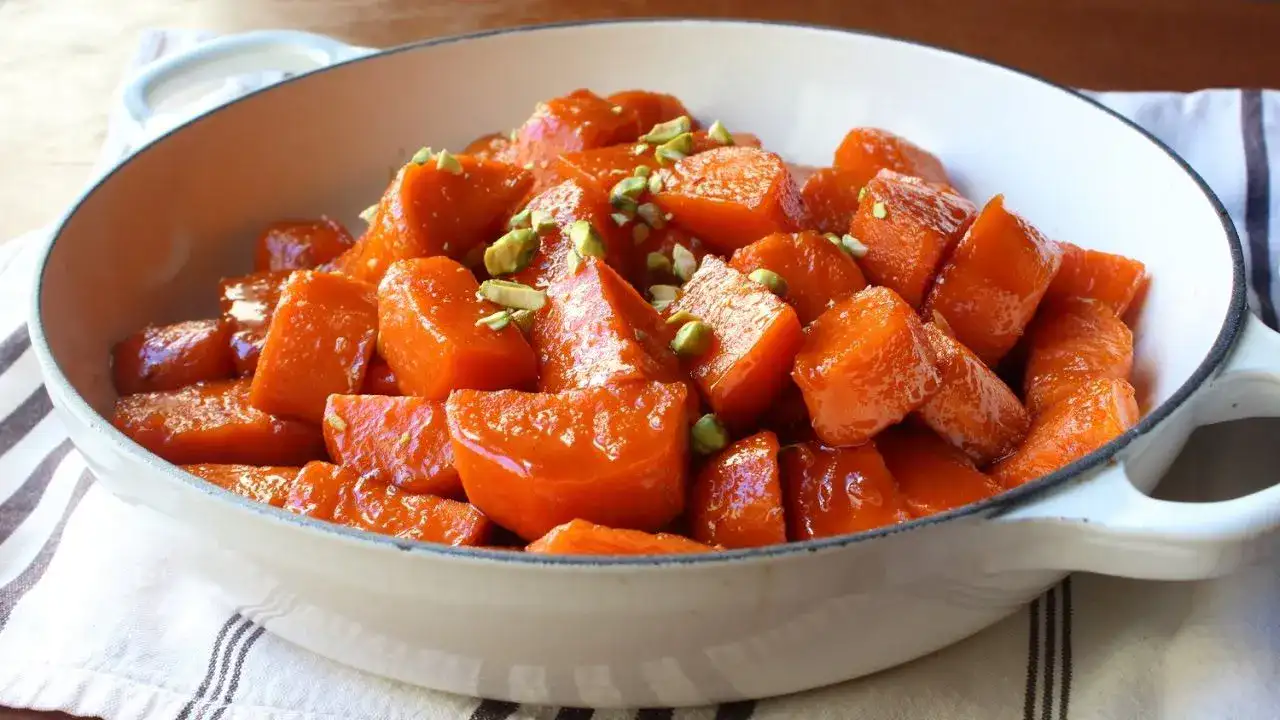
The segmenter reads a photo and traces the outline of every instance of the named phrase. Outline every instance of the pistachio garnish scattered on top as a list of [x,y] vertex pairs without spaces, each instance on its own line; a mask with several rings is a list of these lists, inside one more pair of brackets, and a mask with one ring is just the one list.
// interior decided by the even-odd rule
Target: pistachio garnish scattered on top
[[437,169],[457,175],[463,173],[463,167],[456,157],[447,150],[442,150],[436,156],[436,165]]
[[490,301],[507,308],[529,310],[533,311],[541,309],[546,303],[546,294],[542,291],[521,283],[503,280],[486,280],[480,284],[477,294],[479,298]]
[[476,320],[475,327],[486,326],[496,331],[504,329],[511,321],[511,312],[508,310],[502,310]]
[[690,433],[690,447],[696,454],[708,455],[717,452],[728,445],[730,438],[727,430],[715,414],[708,413],[699,418],[692,427]]
[[708,131],[708,136],[713,140],[722,145],[729,146],[735,144],[733,136],[727,130],[719,120],[715,120],[710,127]]
[[787,289],[787,284],[784,278],[780,275],[765,268],[758,268],[748,275],[749,279],[762,285],[769,289],[774,294],[780,296],[785,296]]
[[603,258],[606,254],[606,249],[602,238],[588,220],[577,220],[570,224],[568,231],[569,238],[575,251],[584,258],[588,256]]
[[652,127],[650,131],[640,138],[642,142],[657,144],[665,143],[680,135],[690,132],[692,127],[691,119],[685,114],[672,120],[656,124]]
[[484,251],[484,266],[491,276],[515,273],[527,268],[540,244],[538,234],[530,228],[518,228],[503,235]]
[[639,198],[648,186],[645,178],[633,175],[625,177],[614,185],[610,192],[610,202],[613,207],[620,210],[634,212]]
[[671,349],[678,355],[685,357],[695,357],[706,352],[710,347],[713,336],[713,329],[706,323],[699,320],[692,320],[681,325],[671,343]]
[[670,285],[654,285],[649,287],[649,292],[651,299],[651,305],[660,312],[665,311],[679,296],[681,291],[678,286]]
[[869,248],[851,234],[845,234],[840,240],[841,247],[853,257],[859,259],[864,257],[869,253]]
[[417,165],[423,165],[433,156],[432,148],[424,146],[414,153],[410,161]]
[[686,157],[693,151],[693,145],[692,134],[686,132],[658,146],[655,151],[655,155],[660,165],[673,164]]
[[673,274],[683,282],[688,282],[696,271],[698,266],[698,262],[696,256],[689,250],[680,244],[676,244],[672,249],[672,266]]
[[665,224],[665,219],[659,207],[652,203],[643,203],[636,207],[636,214],[650,226],[656,229],[662,228]]

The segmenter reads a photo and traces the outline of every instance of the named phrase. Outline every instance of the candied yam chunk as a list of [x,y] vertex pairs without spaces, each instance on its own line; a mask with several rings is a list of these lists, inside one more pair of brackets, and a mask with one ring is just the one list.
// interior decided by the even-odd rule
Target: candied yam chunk
[[865,195],[850,225],[851,233],[867,247],[867,254],[858,261],[871,283],[891,288],[913,307],[920,307],[943,260],[968,229],[976,214],[976,207],[964,198],[932,187],[915,178],[888,171],[882,171],[865,186]]
[[237,374],[243,376],[252,375],[255,371],[265,337],[285,282],[289,278],[291,271],[256,273],[244,276],[223,279],[220,283],[220,306],[223,317],[230,325],[229,343]]
[[696,130],[698,125],[682,102],[673,95],[642,90],[627,90],[614,93],[607,97],[607,101],[623,108],[625,112],[629,112],[635,117],[639,132],[628,140],[633,140],[649,131],[654,125],[676,119],[682,116],[690,116],[691,128]]
[[323,416],[326,398],[333,393],[354,393],[362,386],[376,340],[378,325],[377,302],[373,287],[342,275],[297,270],[286,283],[271,322],[251,385],[250,400],[255,407],[271,414],[319,423]]
[[799,231],[805,224],[805,215],[800,193],[784,162],[775,154],[751,147],[729,146],[691,155],[677,162],[669,173],[664,174],[663,190],[654,195],[654,201],[664,212],[672,214],[677,222],[719,252],[728,254],[771,233]]
[[281,508],[289,496],[290,490],[301,468],[293,466],[263,466],[239,464],[196,464],[182,466],[182,469],[224,489],[257,502]]
[[230,345],[231,326],[227,323],[213,319],[181,322],[163,326],[150,326],[126,338],[115,346],[112,357],[112,372],[117,392],[122,395],[144,392],[174,390],[198,382],[230,378],[236,372]]
[[576,519],[553,528],[545,535],[527,546],[526,551],[531,553],[565,555],[654,555],[711,552],[718,549],[682,536],[668,533],[649,533],[636,530],[612,528]]
[[848,448],[831,448],[816,442],[807,442],[789,446],[781,451],[780,458],[788,537],[793,542],[865,531],[910,520],[904,500],[882,457],[873,443]]
[[939,377],[925,331],[914,311],[894,291],[881,287],[870,287],[835,305],[806,328],[803,345],[796,357],[792,376],[804,398],[817,437],[831,446],[860,445],[919,406],[939,387]]
[[580,270],[550,287],[548,306],[536,314],[530,338],[539,361],[539,390],[551,392],[636,381],[680,382],[685,378],[678,361],[668,346],[674,331],[651,306],[609,266],[595,258],[587,258]]
[[815,232],[806,231],[799,233],[778,233],[772,234],[736,251],[731,258],[730,267],[747,275],[762,267],[779,275],[786,281],[785,301],[795,309],[801,323],[807,325],[837,302],[863,289],[867,284],[859,267],[850,256],[825,237]]
[[990,475],[1006,489],[1014,487],[1048,474],[1082,458],[1120,436],[1136,424],[1140,415],[1133,388],[1126,380],[1099,378],[1087,382],[1037,416],[1026,438],[1016,451],[990,468]]
[[709,325],[714,334],[707,351],[686,360],[685,366],[709,403],[721,420],[733,427],[747,427],[770,406],[782,387],[802,339],[802,330],[794,310],[765,287],[733,269],[717,256],[707,255],[670,309],[672,313],[683,311]]
[[847,171],[859,187],[865,185],[882,170],[887,169],[935,183],[948,183],[949,180],[944,167],[937,157],[906,139],[888,131],[875,128],[854,128],[848,132],[835,152],[833,163],[834,167]]
[[1105,301],[1076,298],[1044,303],[1028,330],[1027,355],[1024,389],[1028,411],[1036,415],[1071,394],[1076,387],[1094,378],[1127,379],[1132,368],[1134,348],[1132,333]]
[[501,234],[503,223],[524,199],[533,185],[532,176],[519,167],[466,155],[452,157],[456,164],[442,163],[433,155],[422,163],[410,162],[401,169],[380,200],[368,229],[357,244],[353,256],[344,260],[341,272],[377,285],[392,263],[400,260],[441,255],[460,260],[480,246]]
[[526,207],[532,213],[545,213],[554,221],[555,227],[540,229],[539,234],[540,246],[527,267],[511,276],[513,280],[535,287],[545,289],[570,274],[570,253],[574,251],[569,230],[574,221],[586,221],[594,228],[605,246],[605,260],[619,272],[626,273],[633,245],[630,235],[619,227],[611,217],[613,211],[606,191],[587,181],[571,179],[560,183],[540,193],[530,200]]
[[409,493],[458,498],[462,496],[461,482],[453,465],[453,454],[446,421],[443,401],[428,400],[424,398],[334,394],[328,397],[323,426],[324,438],[331,458],[339,464],[355,471],[362,477],[393,485]]
[[809,226],[821,232],[843,234],[849,231],[850,225],[859,206],[859,198],[865,183],[858,174],[837,168],[829,167],[816,169],[806,178],[801,187],[801,193],[809,218]]
[[978,502],[1001,492],[1002,488],[991,478],[978,470],[970,458],[926,428],[911,426],[904,424],[885,431],[876,438],[875,444],[899,488],[906,507],[913,517],[924,517]]
[[474,156],[484,160],[497,160],[503,157],[511,143],[509,135],[501,133],[490,133],[476,138],[463,149],[461,154]]
[[476,297],[479,284],[468,269],[444,256],[396,262],[389,270],[378,290],[379,353],[392,368],[402,393],[441,401],[458,388],[491,389],[528,386],[536,379],[536,357],[526,340],[514,323],[497,330],[476,322],[500,310],[497,305]]
[[359,479],[358,475],[352,470],[324,461],[311,461],[302,467],[290,489],[283,506],[287,510],[296,514],[331,521],[344,496]]
[[1119,255],[1079,247],[1069,243],[1059,242],[1063,252],[1061,267],[1050,284],[1045,296],[1045,301],[1054,301],[1073,298],[1084,298],[1096,300],[1108,306],[1114,314],[1122,317],[1148,281],[1145,265],[1138,261]]
[[476,508],[468,503],[426,494],[412,494],[398,487],[368,478],[351,479],[349,471],[344,468],[343,492],[331,519],[335,523],[402,539],[456,546],[477,546],[487,543],[493,524]]
[[716,455],[702,467],[692,485],[688,510],[690,535],[699,542],[731,548],[747,548],[786,542],[786,530],[778,463],[779,442],[772,432],[765,431],[737,441]]
[[917,410],[919,417],[941,437],[962,451],[981,466],[1011,453],[1025,435],[1030,423],[1028,414],[1012,390],[985,364],[967,348],[931,323],[924,328],[940,378],[939,388]]
[[1061,263],[1061,249],[1021,217],[1005,209],[1002,196],[997,195],[988,202],[971,225],[936,278],[925,305],[926,318],[932,309],[942,313],[961,342],[989,365],[994,365],[1012,348],[1024,331]]
[[536,179],[534,186],[536,190],[548,187],[556,180],[551,164],[562,154],[610,146],[635,141],[647,128],[642,129],[635,112],[627,107],[618,112],[614,111],[615,104],[586,89],[579,89],[567,95],[538,103],[533,114],[517,131],[508,154],[511,163],[518,166],[529,167]]
[[626,144],[562,154],[554,160],[553,168],[558,176],[566,180],[574,179],[595,184],[597,188],[607,193],[618,181],[634,174],[636,168],[643,166],[653,170],[659,166],[651,147],[644,144],[628,143]]
[[[692,155],[724,147],[726,144],[715,138],[710,137],[706,130],[695,130],[692,134]],[[733,141],[730,145],[758,149],[762,146],[760,139],[755,134],[744,132],[735,132],[731,134]],[[788,165],[789,170],[794,166]]]
[[551,394],[502,391],[459,390],[450,395],[446,408],[456,467],[469,500],[500,525],[531,542],[569,520],[582,519],[616,528],[659,531],[682,512],[685,504],[686,456],[689,428],[686,387],[679,384],[634,382]]
[[163,459],[176,464],[215,463],[219,464],[298,465],[326,455],[320,427],[309,423],[273,417],[249,404],[249,380],[200,383],[172,391],[128,395],[116,401],[111,423],[132,440]]
[[274,223],[268,226],[257,239],[254,260],[255,272],[284,271],[311,269],[331,261],[349,249],[354,243],[353,237],[342,225],[328,218],[312,221],[287,221]]

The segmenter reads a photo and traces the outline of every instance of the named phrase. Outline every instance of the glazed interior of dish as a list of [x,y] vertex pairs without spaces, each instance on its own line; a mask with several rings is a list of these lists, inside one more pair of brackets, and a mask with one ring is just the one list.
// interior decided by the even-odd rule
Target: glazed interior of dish
[[538,103],[531,117],[509,133],[483,135],[455,152],[424,147],[412,153],[363,220],[359,238],[330,218],[281,220],[261,230],[253,251],[253,273],[220,281],[220,316],[142,328],[113,347],[114,425],[142,447],[233,493],[317,519],[412,540],[560,554],[644,554],[756,547],[867,531],[975,503],[1068,465],[1118,437],[1140,418],[1132,385],[1133,335],[1123,319],[1148,285],[1145,266],[1136,260],[1048,238],[997,196],[972,201],[959,191],[936,155],[887,129],[849,129],[824,167],[795,166],[750,134],[692,114],[674,95],[632,89],[607,96],[578,90]]

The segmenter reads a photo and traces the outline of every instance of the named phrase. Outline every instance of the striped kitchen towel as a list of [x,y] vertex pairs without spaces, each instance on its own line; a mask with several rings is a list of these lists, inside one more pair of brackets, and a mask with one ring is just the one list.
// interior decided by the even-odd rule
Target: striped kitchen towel
[[[1078,574],[995,627],[922,660],[868,678],[791,697],[697,709],[599,710],[517,706],[429,691],[358,672],[299,649],[263,631],[272,607],[234,607],[218,590],[185,569],[199,542],[140,509],[124,505],[95,483],[50,411],[24,324],[37,237],[0,246],[0,704],[121,720],[157,718],[246,720],[268,718],[659,720],[768,720],[788,718],[953,718],[1034,720],[1163,718],[1269,720],[1280,717],[1280,577],[1276,565],[1254,566],[1222,580],[1165,585]],[[1277,291],[1273,281],[1280,240],[1280,208],[1272,169],[1280,166],[1280,93],[1225,90],[1191,94],[1105,94],[1100,99],[1147,127],[1191,162],[1220,196],[1241,230],[1251,260],[1252,308],[1275,327]],[[1268,478],[1280,457],[1275,439],[1280,423],[1263,420],[1200,430],[1161,489],[1161,495],[1186,500],[1229,498],[1249,489],[1247,478]],[[199,39],[188,33],[156,33],[146,36],[140,61]],[[128,142],[113,126],[103,164],[119,160]],[[255,84],[252,78],[215,91],[233,94]]]

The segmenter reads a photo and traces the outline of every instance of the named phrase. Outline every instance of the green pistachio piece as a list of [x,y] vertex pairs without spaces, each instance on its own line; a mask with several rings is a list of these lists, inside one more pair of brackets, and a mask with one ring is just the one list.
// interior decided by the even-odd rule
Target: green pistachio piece
[[875,218],[880,219],[886,218],[887,214],[887,210],[885,204],[882,202],[874,202],[872,209],[872,213]]
[[556,228],[557,224],[553,216],[549,213],[543,210],[533,210],[530,215],[530,224],[533,230],[538,233]]
[[722,145],[729,146],[735,144],[733,136],[727,130],[719,120],[715,120],[708,131],[708,136],[713,140]]
[[696,256],[689,250],[680,244],[676,244],[672,249],[672,270],[676,277],[680,279],[682,283],[688,281],[696,271],[698,266],[698,262]]
[[693,152],[693,145],[692,134],[687,132],[671,139],[656,148],[655,155],[660,164],[673,164],[686,157]]
[[636,214],[648,225],[656,229],[662,228],[665,224],[665,219],[659,207],[653,203],[643,203],[636,207]]
[[631,216],[622,212],[611,213],[611,219],[620,227],[625,225],[631,220]]
[[665,323],[669,325],[674,325],[681,326],[691,321],[698,320],[696,316],[685,310],[678,310],[666,319]]
[[616,209],[634,212],[638,199],[647,187],[646,179],[636,176],[627,176],[615,184],[610,192],[610,203]]
[[507,225],[509,229],[527,228],[531,226],[530,218],[532,211],[527,207],[522,210],[510,218]]
[[411,162],[417,165],[423,165],[432,157],[433,153],[432,149],[429,147],[421,147],[411,158]]
[[535,315],[533,311],[521,309],[510,312],[511,321],[524,333],[529,333],[532,327],[534,321]]
[[864,244],[851,234],[845,234],[840,241],[841,247],[853,257],[859,259],[864,257],[868,254],[869,250]]
[[603,239],[589,221],[583,220],[577,220],[569,225],[568,235],[574,249],[583,257],[591,256],[601,258],[605,257],[606,251]]
[[730,438],[728,432],[716,415],[708,413],[699,418],[691,428],[690,439],[690,447],[696,454],[708,455],[717,452],[728,445]]
[[650,272],[661,273],[669,273],[672,269],[672,265],[671,260],[661,253],[657,252],[650,252],[646,257],[646,267]]
[[447,150],[443,150],[436,155],[436,165],[437,169],[457,175],[463,173],[463,168],[460,162]]
[[650,193],[658,193],[662,191],[664,184],[662,176],[658,174],[652,174],[648,180],[648,189]]
[[502,310],[476,320],[475,327],[486,326],[496,331],[500,331],[508,326],[512,320],[511,312],[507,310]]
[[518,228],[502,236],[485,250],[483,261],[487,272],[493,276],[516,273],[528,267],[540,243],[537,233],[529,228]]
[[503,280],[485,280],[480,286],[477,292],[478,297],[511,309],[540,310],[546,303],[546,296],[545,292],[520,283]]
[[774,272],[764,268],[758,268],[748,275],[749,279],[762,285],[769,289],[774,294],[780,296],[785,296],[787,289],[787,284],[784,278],[780,275]]
[[379,205],[376,203],[362,210],[359,214],[360,219],[368,223],[372,223],[376,214]]
[[648,178],[651,173],[651,168],[646,165],[639,165],[634,169],[633,174],[634,176],[642,178]]
[[651,229],[647,224],[639,223],[632,228],[632,237],[635,245],[639,245],[644,243],[648,239]]
[[695,357],[704,353],[710,348],[713,335],[713,331],[710,325],[699,320],[693,320],[681,325],[671,343],[671,349],[678,355],[685,357]]
[[649,292],[651,299],[651,305],[660,312],[665,311],[667,307],[679,297],[681,291],[678,286],[668,285],[654,285],[649,287]]
[[678,136],[690,132],[692,127],[691,118],[683,115],[672,120],[654,125],[650,131],[640,138],[642,142],[657,144],[665,143]]

